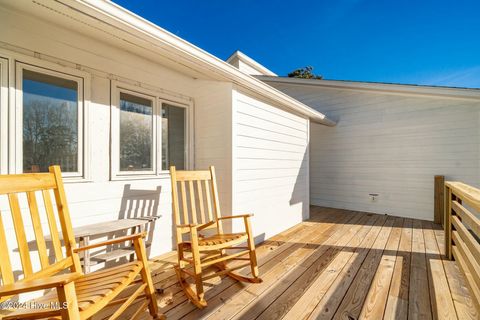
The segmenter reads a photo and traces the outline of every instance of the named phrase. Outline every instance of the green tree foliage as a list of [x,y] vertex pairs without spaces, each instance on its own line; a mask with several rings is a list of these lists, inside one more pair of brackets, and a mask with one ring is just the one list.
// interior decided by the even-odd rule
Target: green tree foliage
[[309,79],[321,79],[324,78],[320,75],[315,75],[313,72],[313,67],[311,66],[306,66],[306,67],[294,70],[288,74],[288,77],[298,78]]

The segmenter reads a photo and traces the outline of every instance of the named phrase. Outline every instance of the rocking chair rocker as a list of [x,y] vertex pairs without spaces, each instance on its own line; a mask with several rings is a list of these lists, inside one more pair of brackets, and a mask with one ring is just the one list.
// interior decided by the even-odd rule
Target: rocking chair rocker
[[[180,285],[189,299],[199,308],[203,308],[208,305],[204,297],[203,281],[221,275],[226,275],[239,281],[253,283],[258,283],[262,282],[259,275],[255,251],[255,246],[250,221],[251,214],[231,216],[221,216],[214,166],[204,171],[177,171],[173,165],[170,169],[172,185],[173,210],[175,219],[178,260],[178,264],[175,268]],[[224,233],[222,224],[225,219],[244,219],[245,232],[235,233]],[[233,271],[250,266],[252,277],[246,277]],[[210,266],[216,266],[220,271],[203,276],[203,270]],[[249,262],[229,267],[226,262],[230,260],[245,260]],[[195,285],[195,291],[187,281],[188,278],[193,278]],[[226,250],[234,250],[232,254],[226,254]],[[246,241],[247,246],[242,247],[238,246]],[[199,232],[211,232],[204,235]],[[180,211],[180,201],[182,205],[182,211]],[[188,239],[184,239],[185,234]],[[188,258],[185,253],[189,253]]]

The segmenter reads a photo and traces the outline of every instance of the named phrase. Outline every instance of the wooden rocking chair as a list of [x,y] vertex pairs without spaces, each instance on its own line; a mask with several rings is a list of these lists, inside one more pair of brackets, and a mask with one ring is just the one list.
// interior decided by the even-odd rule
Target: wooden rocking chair
[[[172,186],[173,209],[176,226],[176,235],[178,254],[178,264],[176,271],[179,282],[188,298],[199,308],[203,308],[207,306],[204,296],[203,281],[224,274],[242,282],[257,283],[263,282],[260,278],[256,259],[254,239],[251,228],[250,220],[251,214],[231,216],[221,216],[214,166],[204,171],[177,171],[173,165],[170,169]],[[222,224],[224,220],[239,218],[244,220],[245,232],[228,234],[223,232]],[[252,277],[247,277],[232,271],[250,266]],[[202,270],[210,266],[215,266],[221,270],[203,277]],[[226,263],[229,260],[247,260],[248,263],[228,267]],[[187,281],[189,277],[193,278],[195,285],[195,291]],[[226,250],[236,250],[231,254],[226,255]],[[213,233],[203,235],[199,232],[208,232]],[[246,242],[246,247],[237,246]],[[180,201],[182,205],[182,212],[180,212]],[[183,239],[185,234],[188,239]],[[188,258],[185,253],[189,253]]]
[[[2,283],[0,287],[0,303],[16,295],[29,292],[52,289],[31,303],[26,303],[24,308],[17,308],[7,315],[0,316],[3,320],[12,319],[88,319],[108,305],[120,306],[108,319],[117,319],[132,302],[141,297],[145,298],[143,304],[136,309],[132,319],[140,315],[148,305],[151,316],[156,319],[164,319],[163,315],[158,314],[158,309],[144,245],[144,234],[134,234],[78,248],[75,241],[59,166],[51,166],[48,173],[5,175],[0,176],[0,195],[8,199],[15,236],[22,268],[23,278],[19,280],[15,279],[7,244],[7,238],[13,238],[4,229],[5,213],[0,213],[0,267]],[[82,273],[79,256],[79,252],[98,247],[132,240],[138,259],[116,267],[87,274]],[[29,210],[29,214],[39,258],[39,270],[33,270],[26,228],[23,219],[18,195],[25,192]],[[44,237],[41,216],[46,216],[44,225],[48,225],[52,242],[51,258],[47,252],[47,247]],[[140,286],[132,288],[133,292],[126,298],[117,298],[121,292],[136,281],[137,275],[140,275]],[[63,238],[63,249],[58,230],[57,219],[59,221]],[[51,189],[55,195],[56,211],[52,204]],[[44,204],[45,212],[39,211],[39,202]]]

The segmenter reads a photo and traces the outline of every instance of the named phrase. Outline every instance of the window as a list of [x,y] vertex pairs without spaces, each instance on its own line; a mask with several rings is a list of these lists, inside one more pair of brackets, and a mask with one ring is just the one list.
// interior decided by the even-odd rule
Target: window
[[8,89],[9,91],[7,72],[8,64],[8,60],[0,57],[0,174],[4,174],[8,173],[8,112]]
[[186,169],[186,108],[175,106],[164,103],[162,106],[162,170],[168,170],[170,166],[175,165],[177,169],[182,170]]
[[19,111],[20,119],[17,134],[21,142],[19,146],[22,171],[26,173],[35,172],[47,172],[50,165],[59,165],[66,176],[81,176],[83,171],[82,164],[82,152],[83,146],[82,142],[83,104],[82,79],[61,73],[35,67],[19,64],[17,88],[21,89],[19,98],[20,106]]
[[153,131],[154,125],[153,108],[153,104],[151,100],[121,92],[120,95],[120,133],[119,137],[120,141],[120,171],[153,171]]
[[154,96],[115,86],[114,90],[112,90],[112,101],[113,105],[112,110],[112,176],[145,175],[151,175],[156,173],[157,167],[156,142],[157,144],[156,131],[157,133],[156,116],[158,114],[156,100]]
[[190,132],[188,128],[189,112],[191,108],[187,105],[166,100],[154,91],[148,90],[114,81],[112,81],[112,130],[111,135],[112,179],[120,179],[150,176],[154,177],[167,171],[171,165],[175,165],[179,170],[188,169]]

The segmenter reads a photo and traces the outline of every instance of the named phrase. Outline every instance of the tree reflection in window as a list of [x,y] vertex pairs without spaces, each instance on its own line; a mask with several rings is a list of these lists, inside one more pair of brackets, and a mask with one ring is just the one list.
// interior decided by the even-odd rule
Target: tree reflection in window
[[124,93],[120,93],[120,171],[153,171],[153,165],[152,153],[153,146],[153,114],[152,101],[148,99],[143,98]]
[[23,96],[23,172],[48,172],[48,166],[56,164],[61,166],[63,172],[78,172],[78,134],[78,86],[77,82],[27,70],[23,70],[23,80],[22,84]]

